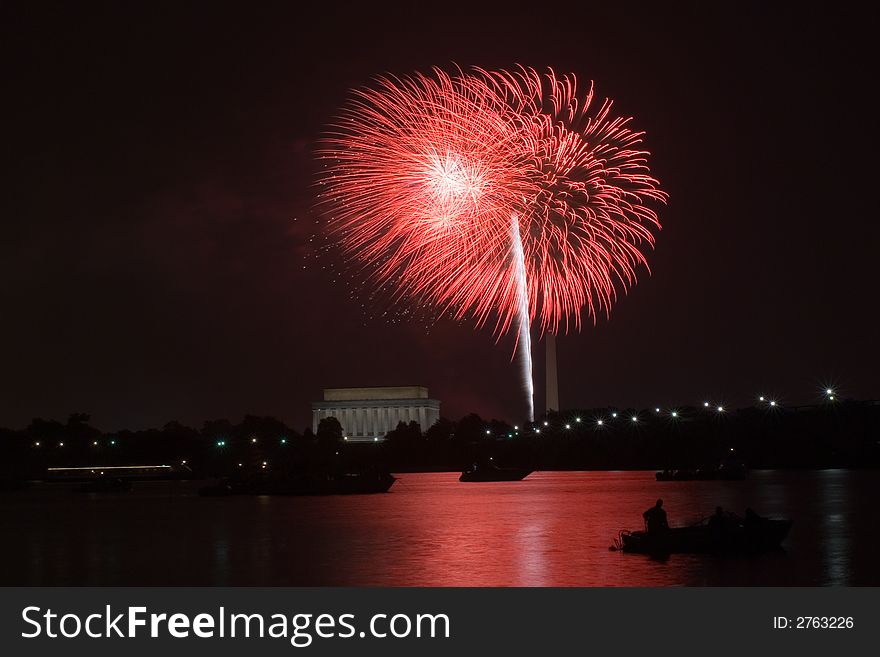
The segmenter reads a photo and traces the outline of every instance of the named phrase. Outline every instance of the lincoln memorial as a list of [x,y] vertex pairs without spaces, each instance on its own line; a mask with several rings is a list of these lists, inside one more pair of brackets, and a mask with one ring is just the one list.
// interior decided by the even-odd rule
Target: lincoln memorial
[[420,386],[404,386],[398,387],[332,388],[323,390],[323,401],[312,403],[313,429],[316,433],[321,418],[334,417],[340,422],[347,441],[366,441],[383,440],[386,433],[396,428],[399,422],[418,422],[423,432],[439,419],[440,401],[428,398],[428,388]]

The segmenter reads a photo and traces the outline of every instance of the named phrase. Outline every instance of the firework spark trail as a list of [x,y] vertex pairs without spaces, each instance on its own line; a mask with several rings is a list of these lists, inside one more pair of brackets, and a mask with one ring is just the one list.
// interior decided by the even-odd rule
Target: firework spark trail
[[[355,91],[317,152],[324,165],[320,198],[329,215],[328,234],[360,268],[357,275],[378,290],[391,290],[392,302],[405,302],[462,320],[470,317],[478,327],[491,324],[498,339],[515,329],[523,351],[531,342],[522,337],[536,321],[542,334],[580,329],[583,312],[595,322],[598,314],[608,314],[619,292],[635,284],[637,269],[648,264],[643,250],[654,246],[653,230],[661,228],[655,208],[667,199],[647,167],[648,152],[640,149],[643,134],[629,127],[630,118],[614,116],[610,99],[594,104],[592,87],[579,97],[575,77],[521,67],[514,71],[460,70],[451,75],[439,69],[406,77],[379,77],[372,86]],[[511,246],[512,217],[517,216],[519,256]]]
[[523,247],[519,229],[519,217],[514,213],[511,217],[511,248],[518,292],[518,320],[519,324],[517,340],[517,346],[522,346],[519,350],[522,373],[522,383],[527,396],[527,416],[530,423],[534,420],[534,383],[532,367],[530,316],[528,300],[528,291]]

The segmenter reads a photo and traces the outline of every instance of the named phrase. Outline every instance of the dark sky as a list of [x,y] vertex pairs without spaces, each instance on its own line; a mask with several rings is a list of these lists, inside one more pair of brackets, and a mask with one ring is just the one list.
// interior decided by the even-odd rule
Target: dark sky
[[309,239],[320,227],[314,206],[314,142],[350,89],[383,72],[404,73],[452,63],[510,68],[518,63],[576,73],[647,131],[653,171],[670,195],[650,274],[617,303],[610,319],[559,340],[562,406],[689,404],[708,398],[732,405],[749,403],[761,391],[789,403],[811,402],[827,380],[853,397],[878,397],[878,221],[876,207],[876,70],[868,18],[835,2],[825,10],[766,3],[534,3],[524,11],[469,2],[350,7],[335,1],[307,14],[292,3],[276,11],[243,3],[234,9],[179,3],[89,3],[27,4],[2,11],[4,144],[5,166],[0,253],[0,425],[22,427],[34,416],[63,419],[72,411],[85,411],[104,429],[160,425],[173,419],[198,425],[207,418],[270,414],[303,428],[323,386],[426,384],[451,418],[469,411],[519,421],[525,411],[510,339],[496,345],[491,333],[441,320],[429,334],[420,324],[386,324],[371,317],[313,257]]

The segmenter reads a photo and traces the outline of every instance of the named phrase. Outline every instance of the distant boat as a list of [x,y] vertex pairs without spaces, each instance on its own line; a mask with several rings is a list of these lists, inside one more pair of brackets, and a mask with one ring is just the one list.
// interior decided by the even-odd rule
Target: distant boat
[[30,486],[30,482],[23,478],[18,476],[0,476],[0,492],[8,492],[22,490],[27,488]]
[[518,481],[522,480],[534,471],[532,468],[502,467],[498,467],[491,463],[487,464],[479,464],[475,463],[467,469],[462,472],[459,479],[460,482],[487,482]]
[[114,493],[127,492],[131,491],[133,487],[130,480],[116,477],[103,477],[81,483],[78,487],[74,489],[75,492],[94,493]]
[[199,495],[208,497],[221,497],[246,494],[257,495],[341,495],[386,493],[397,479],[389,473],[380,471],[367,472],[311,473],[294,474],[276,477],[249,477],[224,479],[216,484],[200,488]]
[[276,480],[270,481],[265,489],[266,494],[287,495],[339,495],[387,493],[397,479],[388,472],[355,472],[349,473],[308,474],[299,476],[286,477]]
[[727,459],[718,465],[706,468],[686,469],[667,469],[656,473],[655,477],[657,481],[678,481],[745,480],[748,475],[748,469],[743,461],[736,459]]
[[222,497],[245,494],[254,492],[253,487],[245,485],[241,480],[225,478],[214,484],[206,486],[200,488],[198,492],[200,496],[209,497]]
[[678,553],[756,553],[779,549],[790,530],[792,523],[789,519],[772,519],[762,518],[750,523],[737,519],[722,531],[718,531],[704,522],[690,526],[670,529],[659,533],[650,534],[645,531],[621,531],[616,547],[626,552],[657,555]]

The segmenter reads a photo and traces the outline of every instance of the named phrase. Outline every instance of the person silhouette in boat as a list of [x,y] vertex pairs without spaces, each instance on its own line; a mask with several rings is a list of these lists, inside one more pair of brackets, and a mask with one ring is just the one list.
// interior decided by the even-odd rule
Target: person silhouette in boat
[[666,511],[662,508],[663,504],[663,499],[658,499],[653,507],[650,508],[643,513],[643,517],[645,521],[647,532],[650,534],[661,534],[669,529]]
[[765,519],[765,518],[756,513],[751,507],[747,507],[745,511],[745,516],[743,522],[743,527],[748,531],[752,531],[759,527]]
[[709,530],[712,537],[716,542],[722,540],[727,532],[729,524],[729,519],[725,514],[722,506],[717,506],[715,510],[715,514],[709,518],[708,525]]

